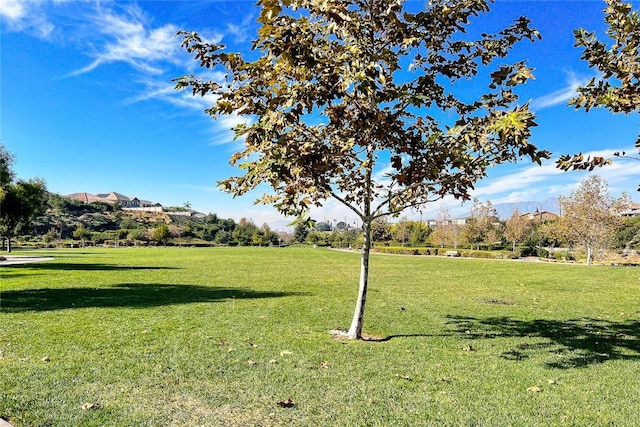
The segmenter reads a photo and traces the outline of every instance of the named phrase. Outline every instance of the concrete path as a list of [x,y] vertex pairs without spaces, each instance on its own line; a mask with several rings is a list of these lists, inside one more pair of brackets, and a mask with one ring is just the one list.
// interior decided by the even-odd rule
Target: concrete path
[[0,427],[13,427],[10,423],[5,420],[1,418],[0,419]]
[[[6,258],[6,260],[0,260],[0,266],[11,265],[23,264],[53,260],[55,258],[48,257],[26,256],[2,255],[0,257]],[[2,427],[2,424],[0,424],[0,427]]]

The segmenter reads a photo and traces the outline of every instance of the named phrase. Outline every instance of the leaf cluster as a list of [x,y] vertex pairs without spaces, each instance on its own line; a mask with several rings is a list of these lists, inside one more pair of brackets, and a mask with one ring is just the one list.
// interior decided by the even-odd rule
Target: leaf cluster
[[[584,49],[581,59],[587,62],[591,68],[595,68],[601,75],[592,79],[583,87],[579,87],[577,96],[570,100],[569,105],[587,112],[596,107],[603,107],[614,113],[627,113],[637,112],[640,104],[640,14],[632,9],[632,5],[619,0],[605,0],[607,6],[604,11],[607,27],[606,34],[610,44],[600,40],[595,33],[581,28],[574,31],[576,46]],[[556,163],[561,170],[591,170],[611,163],[611,160],[599,156],[585,157],[581,153],[574,155],[562,155]],[[640,159],[629,156],[624,152],[617,152],[613,156]],[[640,134],[635,143],[636,148],[640,149]]]

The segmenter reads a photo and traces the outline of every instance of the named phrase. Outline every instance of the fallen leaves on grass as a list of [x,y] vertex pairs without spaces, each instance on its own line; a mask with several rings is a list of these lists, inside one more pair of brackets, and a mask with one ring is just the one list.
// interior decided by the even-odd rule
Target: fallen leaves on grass
[[50,360],[51,359],[47,356],[43,356],[45,357],[41,358],[41,361],[44,362],[49,362]]
[[324,369],[328,369],[329,367],[329,362],[327,361],[323,361],[322,363],[321,361],[320,367]]
[[291,355],[293,354],[293,352],[289,350],[284,350],[280,352],[280,356]]
[[82,410],[86,411],[91,410],[99,409],[101,407],[100,403],[96,402],[87,402],[82,405]]
[[527,392],[536,393],[541,393],[543,391],[542,388],[541,388],[537,386],[531,386],[531,387],[526,388]]
[[407,375],[395,374],[396,377],[409,381],[412,381],[412,379],[411,377]]
[[469,352],[474,352],[476,351],[474,347],[470,344],[469,345],[465,345],[463,348],[464,351]]
[[295,404],[292,400],[291,398],[290,398],[285,401],[281,401],[277,402],[277,404],[279,407],[286,408],[291,408],[295,406]]

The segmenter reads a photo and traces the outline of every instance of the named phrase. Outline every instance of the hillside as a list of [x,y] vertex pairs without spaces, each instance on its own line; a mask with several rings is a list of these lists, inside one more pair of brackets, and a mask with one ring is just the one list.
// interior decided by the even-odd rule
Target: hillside
[[[175,208],[175,212],[152,212],[123,209],[118,206],[100,201],[87,203],[50,193],[48,197],[48,208],[45,214],[33,222],[32,241],[39,241],[43,239],[45,243],[63,240],[80,239],[98,244],[109,241],[127,245],[161,241],[165,243],[169,240],[187,244],[195,244],[262,245],[279,243],[285,239],[272,231],[267,226],[257,227],[252,221],[244,219],[237,223],[232,219],[222,219],[213,214],[191,216],[187,210]],[[163,231],[157,233],[158,228]]]

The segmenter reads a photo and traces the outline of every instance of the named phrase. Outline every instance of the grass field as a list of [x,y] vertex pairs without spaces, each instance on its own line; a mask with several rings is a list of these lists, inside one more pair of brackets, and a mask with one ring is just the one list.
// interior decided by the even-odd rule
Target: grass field
[[358,254],[316,249],[219,248],[215,249],[159,248],[47,250],[54,262],[0,268],[0,415],[16,426],[408,426],[534,426],[557,425],[594,426],[638,426],[640,410],[640,269],[438,258],[374,255],[365,324],[368,341],[345,341],[334,338],[328,330],[348,328],[356,298],[359,269]]

